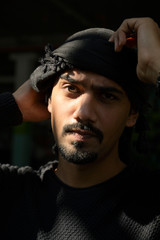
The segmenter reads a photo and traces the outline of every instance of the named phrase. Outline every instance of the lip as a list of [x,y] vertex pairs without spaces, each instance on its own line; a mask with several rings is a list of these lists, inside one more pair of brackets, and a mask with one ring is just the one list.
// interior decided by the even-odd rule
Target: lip
[[74,135],[74,136],[78,141],[78,139],[81,140],[86,140],[97,136],[93,133],[87,130],[79,129],[73,129],[67,133]]

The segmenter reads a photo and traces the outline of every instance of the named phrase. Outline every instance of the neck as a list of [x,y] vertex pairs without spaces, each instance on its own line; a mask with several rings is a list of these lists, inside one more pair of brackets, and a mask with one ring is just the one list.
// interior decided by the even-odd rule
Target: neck
[[81,165],[67,162],[67,161],[61,158],[60,157],[58,167],[56,173],[56,174],[58,178],[66,184],[72,187],[79,188],[83,188],[92,186],[103,182],[115,176],[119,173],[126,167],[124,163],[120,160],[118,156],[109,159],[109,158],[102,160],[98,159],[94,162],[86,164]]

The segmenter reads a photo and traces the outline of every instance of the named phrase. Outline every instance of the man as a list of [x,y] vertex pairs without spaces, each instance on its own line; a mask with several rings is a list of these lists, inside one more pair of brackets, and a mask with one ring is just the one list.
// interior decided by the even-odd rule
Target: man
[[[131,140],[132,127],[136,126],[140,136],[145,134],[145,113],[148,106],[145,89],[148,90],[148,83],[156,84],[159,74],[160,37],[158,25],[151,18],[126,19],[115,33],[109,30],[96,28],[76,33],[66,40],[64,44],[54,51],[48,47],[39,67],[35,70],[30,79],[13,94],[14,100],[10,94],[3,94],[3,106],[14,109],[16,117],[11,116],[15,124],[25,121],[38,121],[48,119],[51,115],[51,123],[56,145],[57,161],[46,165],[38,171],[34,171],[29,167],[19,168],[6,165],[1,166],[0,182],[1,186],[1,205],[3,209],[1,213],[1,239],[117,239],[160,239],[160,195],[156,188],[157,181],[160,181],[160,177],[157,172],[152,173],[134,166],[129,162],[128,157],[124,152],[126,145]],[[125,46],[129,43],[128,36],[132,33],[136,34],[138,51],[138,66],[136,50]],[[48,107],[43,104],[45,93],[48,97]],[[3,115],[2,122],[6,120],[7,113]],[[147,81],[146,85],[141,81]],[[139,150],[141,146],[137,145]]]

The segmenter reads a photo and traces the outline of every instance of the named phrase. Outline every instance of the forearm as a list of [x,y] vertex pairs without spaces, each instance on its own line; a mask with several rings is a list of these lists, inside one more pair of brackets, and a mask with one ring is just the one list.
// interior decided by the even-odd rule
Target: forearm
[[6,126],[11,126],[18,125],[22,123],[22,116],[21,111],[20,111],[16,102],[12,94],[8,92],[0,94],[0,121],[1,127]]

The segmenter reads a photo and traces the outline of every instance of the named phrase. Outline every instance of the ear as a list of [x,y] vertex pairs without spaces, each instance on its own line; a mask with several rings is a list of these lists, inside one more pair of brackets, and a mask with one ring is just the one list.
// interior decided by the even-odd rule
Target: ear
[[126,127],[133,127],[136,123],[139,116],[139,113],[133,109],[131,110],[126,123]]
[[47,107],[49,112],[51,113],[52,106],[51,103],[51,98],[48,98],[48,107]]

